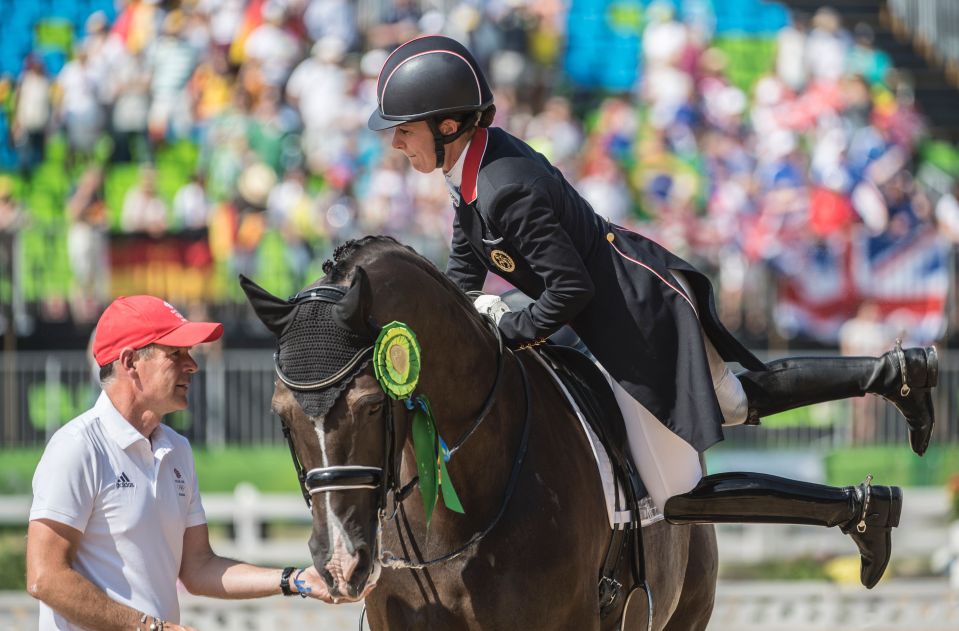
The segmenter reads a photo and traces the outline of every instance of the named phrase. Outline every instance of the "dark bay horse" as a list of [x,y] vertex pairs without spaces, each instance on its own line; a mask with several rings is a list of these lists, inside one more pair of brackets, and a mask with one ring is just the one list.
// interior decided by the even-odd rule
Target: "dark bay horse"
[[[559,389],[529,351],[503,351],[485,319],[476,313],[469,299],[426,259],[386,237],[369,237],[343,245],[324,269],[327,275],[289,300],[276,298],[244,278],[242,284],[259,317],[279,339],[273,409],[281,416],[314,520],[309,545],[315,565],[338,601],[366,600],[372,630],[549,630],[647,629],[647,594],[635,588],[625,557],[616,577],[627,588],[613,613],[600,620],[597,583],[610,536],[601,483],[585,434]],[[411,414],[402,401],[387,398],[367,358],[377,327],[395,320],[413,329],[422,350],[418,392],[429,397],[439,433],[451,446],[460,444],[447,466],[466,513],[460,515],[438,504],[428,527],[419,491],[407,483],[418,474],[410,436]],[[713,606],[718,561],[712,526],[672,526],[662,521],[643,529],[648,580],[653,605],[652,628],[672,631],[705,629]]]

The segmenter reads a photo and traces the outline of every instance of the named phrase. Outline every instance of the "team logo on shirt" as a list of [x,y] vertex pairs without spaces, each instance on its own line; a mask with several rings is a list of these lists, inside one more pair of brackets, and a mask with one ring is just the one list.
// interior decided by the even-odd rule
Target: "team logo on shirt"
[[135,485],[130,479],[125,472],[121,472],[121,474],[119,475],[115,484],[115,488],[133,488]]
[[173,471],[175,475],[175,479],[174,481],[177,491],[178,496],[185,497],[185,480],[181,473],[178,469],[174,467]]
[[499,249],[495,249],[490,252],[490,257],[495,266],[501,270],[508,273],[514,271],[516,267],[513,259],[505,252]]

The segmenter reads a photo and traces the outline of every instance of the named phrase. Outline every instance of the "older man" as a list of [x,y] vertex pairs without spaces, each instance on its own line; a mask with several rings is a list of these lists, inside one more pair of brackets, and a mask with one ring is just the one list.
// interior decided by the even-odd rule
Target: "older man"
[[267,569],[220,557],[212,551],[189,441],[162,423],[164,415],[187,408],[189,386],[198,366],[189,353],[194,345],[217,340],[222,334],[221,323],[189,322],[172,306],[153,296],[120,297],[108,306],[98,322],[93,347],[103,389],[95,405],[60,429],[51,439],[35,472],[27,549],[27,584],[29,593],[41,601],[39,629],[155,630],[177,631],[191,627],[181,626],[176,584],[178,577],[191,593],[222,598],[249,598],[280,594],[329,598],[315,569]]

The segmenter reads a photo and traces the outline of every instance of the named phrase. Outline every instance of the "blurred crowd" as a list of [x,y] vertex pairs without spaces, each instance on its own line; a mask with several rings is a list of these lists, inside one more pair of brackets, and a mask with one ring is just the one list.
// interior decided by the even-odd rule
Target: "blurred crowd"
[[[581,93],[563,76],[564,3],[517,0],[459,5],[446,15],[411,0],[384,3],[380,14],[362,16],[352,0],[185,0],[175,3],[127,0],[111,21],[102,13],[91,14],[68,62],[53,76],[36,56],[27,59],[11,90],[10,131],[19,173],[28,182],[56,133],[65,138],[71,179],[64,214],[69,225],[67,243],[75,283],[92,307],[109,299],[106,256],[111,231],[157,235],[207,229],[213,258],[222,269],[258,276],[263,239],[278,236],[293,287],[312,280],[333,244],[360,234],[388,232],[443,265],[451,231],[451,206],[440,174],[422,175],[410,170],[403,155],[389,148],[390,136],[366,131],[366,119],[375,106],[375,81],[389,50],[419,33],[442,32],[468,44],[487,71],[495,90],[498,125],[523,138],[557,164],[600,214],[648,235],[715,275],[725,322],[765,342],[777,281],[802,274],[804,261],[819,251],[840,252],[862,237],[875,246],[932,230],[945,239],[959,241],[959,204],[950,179],[932,188],[918,178],[917,146],[925,133],[908,82],[874,46],[869,26],[843,27],[837,13],[827,8],[806,19],[800,16],[778,34],[775,62],[748,87],[729,80],[730,58],[715,46],[707,25],[678,22],[670,3],[654,3],[645,11],[640,79],[632,93],[601,97]],[[156,157],[166,148],[185,141],[198,148],[195,166],[168,198],[158,193]],[[118,210],[104,205],[105,173],[123,163],[141,165]],[[16,206],[0,185],[0,231],[17,229]]]

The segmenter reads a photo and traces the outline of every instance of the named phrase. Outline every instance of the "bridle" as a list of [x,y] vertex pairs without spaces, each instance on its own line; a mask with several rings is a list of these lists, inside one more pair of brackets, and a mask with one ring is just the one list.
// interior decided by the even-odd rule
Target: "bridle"
[[[419,481],[416,476],[405,485],[401,485],[399,480],[395,420],[393,411],[395,403],[401,403],[408,414],[414,410],[414,402],[409,399],[405,401],[391,401],[387,404],[385,441],[385,461],[382,466],[343,465],[320,467],[306,470],[297,457],[290,429],[286,422],[282,420],[282,430],[288,444],[303,496],[309,509],[312,505],[312,494],[359,489],[375,490],[380,492],[378,508],[380,521],[394,519],[398,508]],[[530,392],[525,366],[516,358],[523,382],[526,402],[523,432],[503,502],[497,515],[489,525],[458,550],[429,561],[417,562],[397,557],[385,551],[380,558],[383,564],[392,567],[420,568],[455,558],[476,544],[498,523],[514,491],[519,472],[527,450],[530,412]],[[497,339],[497,368],[494,381],[477,416],[468,429],[449,447],[448,454],[451,458],[473,434],[487,417],[495,402],[501,384],[506,353],[513,354],[505,348],[499,329],[491,319],[483,318]],[[374,350],[371,345],[358,351],[347,365],[328,378],[310,383],[298,382],[285,375],[278,362],[278,353],[274,354],[274,365],[278,379],[290,390],[305,392],[337,386]],[[335,286],[322,286],[310,290],[308,294],[295,296],[291,301],[329,300],[328,296],[319,297],[317,290],[331,289],[342,295],[342,288]],[[389,516],[386,515],[387,498],[392,495],[394,504]]]

